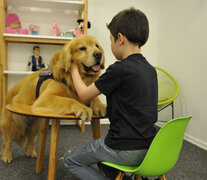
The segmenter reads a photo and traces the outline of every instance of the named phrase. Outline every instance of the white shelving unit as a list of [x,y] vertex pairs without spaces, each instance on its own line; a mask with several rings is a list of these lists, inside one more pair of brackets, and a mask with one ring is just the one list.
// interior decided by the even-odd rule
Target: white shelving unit
[[[63,45],[72,39],[72,37],[51,36],[49,35],[33,35],[11,34],[5,33],[5,26],[4,22],[8,11],[12,12],[12,8],[18,9],[20,11],[36,13],[41,12],[48,13],[52,13],[58,10],[65,13],[66,16],[70,14],[69,11],[75,11],[78,17],[76,18],[82,18],[84,12],[84,34],[87,34],[88,10],[88,0],[78,0],[74,1],[66,0],[1,0],[0,3],[0,92],[0,108],[2,108],[3,102],[8,90],[8,80],[12,78],[8,78],[9,75],[28,75],[34,72],[22,71],[15,71],[8,68],[8,54],[9,52],[8,43],[30,43],[34,44],[55,45]],[[45,18],[42,16],[41,21]]]
[[33,73],[35,72],[29,71],[16,71],[10,70],[12,71],[6,70],[5,69],[4,74],[9,74],[13,75],[11,74],[16,75],[28,75]]
[[46,12],[47,8],[49,12],[50,11],[53,9],[73,10],[78,11],[85,6],[85,1],[79,0],[73,0],[75,1],[69,0],[6,0],[7,5],[9,6],[13,6],[23,8],[27,8],[31,11],[35,11],[35,7],[36,9],[38,8],[45,9]]
[[44,39],[48,40],[46,39],[59,40],[70,40],[74,37],[70,37],[54,36],[38,35],[39,36],[35,35],[30,35],[14,34],[4,33],[3,35],[7,42],[8,41],[14,41],[14,38],[18,38],[20,42],[20,39],[25,38],[24,41],[26,41],[26,39],[33,39],[31,40],[40,39]]

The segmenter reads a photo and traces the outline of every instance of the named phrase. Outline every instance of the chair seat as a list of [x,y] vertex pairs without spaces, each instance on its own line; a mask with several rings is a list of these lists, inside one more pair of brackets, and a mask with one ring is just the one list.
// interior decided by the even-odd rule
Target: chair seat
[[140,167],[138,166],[129,166],[119,165],[114,163],[108,162],[101,162],[101,163],[114,168],[119,169],[117,170],[128,172],[133,173]]
[[121,171],[133,173],[137,175],[145,177],[156,176],[161,176],[171,170],[175,165],[179,157],[180,152],[182,147],[184,135],[188,123],[192,116],[188,116],[186,117],[178,118],[168,121],[158,132],[153,140],[141,165],[135,166],[127,166],[119,165],[114,163],[106,162],[101,162],[104,164],[117,169]]

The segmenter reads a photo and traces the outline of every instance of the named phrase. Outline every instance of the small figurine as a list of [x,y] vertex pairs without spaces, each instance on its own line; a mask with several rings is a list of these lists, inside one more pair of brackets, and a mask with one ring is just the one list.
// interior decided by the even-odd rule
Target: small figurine
[[70,30],[66,32],[62,32],[61,31],[60,36],[65,37],[75,37],[73,33],[74,31],[75,30]]
[[29,27],[32,33],[32,35],[38,35],[39,33],[39,26],[31,24]]
[[45,67],[44,62],[41,56],[40,55],[40,47],[38,46],[34,46],[33,49],[33,54],[35,54],[31,56],[31,58],[28,63],[27,67],[27,71],[31,70],[30,69],[30,65],[32,64],[32,68],[31,69],[32,71],[36,71],[40,70],[40,69]]
[[[75,37],[82,35],[84,32],[84,20],[83,19],[79,19],[77,20],[78,26],[76,29],[73,33]],[[88,20],[88,30],[89,28],[90,30],[91,24]]]
[[59,36],[61,31],[60,31],[59,27],[58,27],[56,22],[54,20],[52,23],[53,28],[52,32],[52,36]]
[[21,34],[29,34],[29,33],[28,29],[21,29],[21,23],[17,15],[15,14],[8,14],[5,19],[6,31],[5,29],[6,33]]

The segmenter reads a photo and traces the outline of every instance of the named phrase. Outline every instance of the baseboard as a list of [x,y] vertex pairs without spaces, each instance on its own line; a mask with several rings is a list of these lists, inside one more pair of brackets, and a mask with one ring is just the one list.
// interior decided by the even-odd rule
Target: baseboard
[[[61,123],[59,124],[64,125],[76,125],[76,120],[72,120],[68,121],[66,120],[61,120]],[[109,121],[106,117],[105,119],[101,119],[100,123],[103,124],[109,124]],[[86,125],[90,125],[90,122],[85,122]],[[50,120],[50,124],[51,126],[51,122]]]
[[184,139],[189,142],[205,150],[207,150],[207,143],[190,135],[186,134],[185,133]]
[[[207,150],[207,143],[192,136],[188,134],[185,134],[184,139],[189,142],[199,147],[200,148],[205,149],[203,150]],[[161,127],[166,123],[158,122],[155,124],[159,127]]]

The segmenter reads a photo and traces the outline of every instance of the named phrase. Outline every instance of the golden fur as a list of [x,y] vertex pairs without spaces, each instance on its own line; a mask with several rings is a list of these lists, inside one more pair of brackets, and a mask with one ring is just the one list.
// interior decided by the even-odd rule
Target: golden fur
[[[104,116],[106,111],[105,105],[101,103],[98,97],[94,98],[88,103],[81,102],[75,90],[69,70],[70,70],[71,61],[78,64],[80,75],[87,86],[91,84],[100,76],[100,69],[104,68],[105,59],[103,50],[95,38],[87,35],[82,35],[75,38],[64,46],[62,50],[57,52],[50,61],[50,69],[53,73],[54,79],[49,79],[44,81],[40,89],[40,95],[38,99],[36,99],[36,86],[41,71],[36,72],[26,77],[16,84],[9,92],[6,98],[6,102],[2,110],[2,119],[0,123],[2,134],[3,144],[1,150],[1,159],[5,162],[11,162],[12,158],[12,149],[11,147],[13,142],[17,142],[21,146],[23,145],[26,139],[25,151],[29,157],[36,157],[35,146],[35,140],[41,125],[41,119],[34,118],[13,114],[6,110],[5,105],[12,103],[19,103],[31,105],[34,111],[43,112],[49,112],[61,114],[74,114],[81,119],[86,121],[91,119],[92,114]],[[66,83],[62,83],[63,79]]]

